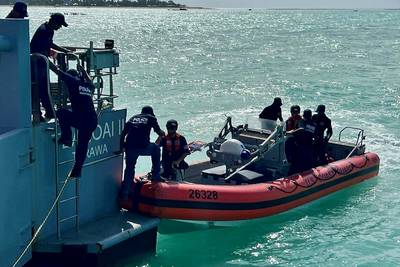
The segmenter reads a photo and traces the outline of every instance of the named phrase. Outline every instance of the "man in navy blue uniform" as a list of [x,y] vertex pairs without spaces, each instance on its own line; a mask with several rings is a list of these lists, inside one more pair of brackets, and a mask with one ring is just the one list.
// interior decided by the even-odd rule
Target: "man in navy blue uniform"
[[307,170],[313,167],[314,159],[314,153],[313,146],[315,138],[316,126],[312,119],[312,111],[308,109],[303,111],[303,117],[299,124],[300,129],[302,129],[301,133],[298,137],[298,146],[299,152],[298,154],[299,158],[299,162],[301,170]]
[[[318,105],[316,110],[317,114],[314,114],[312,117],[313,122],[316,124],[316,128],[315,145],[317,162],[320,166],[328,163],[326,157],[326,146],[333,133],[331,124],[331,120],[326,116],[325,111],[325,105]],[[326,135],[324,134],[326,130]]]
[[[52,49],[66,53],[70,52],[69,50],[64,48],[57,45],[53,42],[54,31],[56,31],[62,27],[62,26],[67,27],[68,25],[65,21],[64,15],[60,13],[55,13],[50,16],[49,21],[42,24],[36,31],[33,36],[31,41],[30,46],[31,53],[38,53],[48,57],[50,56],[50,49]],[[40,100],[45,110],[45,116],[48,120],[54,117],[46,85],[47,81],[47,71],[45,63],[41,61],[39,61],[36,68],[32,68],[32,77],[37,76],[38,79],[39,93]]]
[[16,2],[13,7],[13,8],[9,14],[8,14],[6,18],[21,19],[28,17],[27,6],[24,2]]
[[75,153],[75,163],[68,177],[80,177],[82,168],[86,157],[89,142],[93,132],[97,126],[97,116],[92,99],[94,90],[94,86],[90,78],[82,67],[78,64],[78,70],[71,69],[66,72],[62,71],[52,63],[50,61],[50,67],[67,85],[72,110],[63,109],[59,109],[56,114],[60,124],[61,132],[59,143],[68,146],[72,146],[72,135],[71,126],[78,130],[78,140]]
[[144,106],[140,114],[138,114],[132,117],[126,122],[120,138],[120,152],[125,151],[125,162],[126,164],[124,174],[124,180],[122,184],[121,197],[126,198],[128,197],[135,173],[135,166],[139,156],[151,156],[152,160],[152,181],[161,181],[160,172],[160,148],[157,144],[150,142],[150,132],[152,128],[160,137],[165,135],[164,131],[161,130],[153,111],[152,107],[148,106]]

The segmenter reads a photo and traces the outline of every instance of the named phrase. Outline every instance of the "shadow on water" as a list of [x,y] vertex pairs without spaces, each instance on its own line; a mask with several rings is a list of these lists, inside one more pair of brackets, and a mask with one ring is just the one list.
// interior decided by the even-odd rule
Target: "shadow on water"
[[218,266],[237,265],[229,261],[237,257],[237,251],[243,250],[243,247],[251,247],[267,243],[270,236],[288,229],[299,227],[299,222],[306,219],[318,223],[324,221],[336,221],[343,217],[346,212],[359,203],[360,199],[373,194],[374,187],[378,184],[378,179],[373,179],[352,187],[345,189],[320,199],[287,212],[270,217],[246,221],[230,226],[214,226],[207,224],[195,224],[178,221],[174,221],[166,220],[161,223],[159,229],[157,252],[155,256],[145,256],[133,261],[128,265],[122,266],[187,266],[188,263],[192,262],[191,266]]

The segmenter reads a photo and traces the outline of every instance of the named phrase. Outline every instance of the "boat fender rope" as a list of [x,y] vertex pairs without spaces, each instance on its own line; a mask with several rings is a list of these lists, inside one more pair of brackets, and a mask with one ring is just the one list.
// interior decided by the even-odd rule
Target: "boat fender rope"
[[64,182],[62,187],[59,193],[53,203],[50,209],[42,222],[39,226],[32,238],[23,251],[17,259],[12,266],[12,267],[16,267],[17,265],[34,242],[41,231],[43,227],[46,223],[51,214],[60,198],[66,186],[70,180],[69,177],[67,177]]
[[[358,166],[350,162],[350,165],[346,168],[338,168],[338,167],[331,164],[326,165],[324,168],[332,170],[331,174],[334,174],[327,178],[326,177],[322,178],[319,174],[316,174],[316,168],[313,168],[312,173],[312,174],[315,179],[312,183],[307,185],[303,185],[294,180],[289,179],[290,182],[295,185],[293,190],[287,191],[275,185],[272,185],[268,186],[268,190],[277,189],[282,192],[289,194],[293,193],[294,192],[299,188],[297,187],[305,188],[309,188],[313,186],[318,180],[323,181],[328,181],[332,179],[337,174],[344,175],[348,174],[353,171],[354,167],[360,169],[366,166],[368,161],[370,160],[367,155],[364,155],[365,161],[363,165],[364,166]],[[350,169],[350,171],[347,170]]]

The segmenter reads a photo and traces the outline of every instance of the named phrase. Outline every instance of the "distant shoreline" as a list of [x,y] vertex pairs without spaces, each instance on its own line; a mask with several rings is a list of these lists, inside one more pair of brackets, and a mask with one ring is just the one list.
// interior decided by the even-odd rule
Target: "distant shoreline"
[[[206,10],[211,9],[215,9],[213,8],[189,6],[180,5],[182,6],[127,6],[97,5],[34,5],[28,4],[29,7],[42,7],[63,8],[123,8],[144,9],[160,9],[181,10],[187,10],[191,9],[198,10],[204,9]],[[7,6],[12,7],[12,4],[0,4],[0,6]]]
[[[294,11],[299,10],[299,11],[303,10],[307,11],[308,10],[313,11],[324,10],[328,11],[329,10],[358,11],[369,10],[382,10],[399,11],[400,8],[257,8],[239,7],[241,8],[235,7],[206,7],[186,6],[182,5],[181,7],[163,6],[103,6],[99,5],[94,6],[88,5],[80,5],[76,6],[70,5],[34,5],[28,4],[28,6],[35,7],[44,7],[67,8],[119,8],[142,9],[158,9],[181,10],[204,10],[227,9],[250,10],[248,11],[257,10],[269,10]],[[0,4],[0,6],[7,6],[12,7],[12,4]]]

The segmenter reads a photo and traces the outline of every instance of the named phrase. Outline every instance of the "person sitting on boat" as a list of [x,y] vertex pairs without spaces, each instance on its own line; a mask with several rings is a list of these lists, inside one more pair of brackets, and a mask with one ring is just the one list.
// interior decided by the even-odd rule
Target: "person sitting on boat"
[[[316,110],[317,114],[314,114],[312,118],[313,121],[316,125],[315,147],[316,153],[316,158],[318,165],[322,165],[327,163],[326,154],[326,146],[333,133],[331,124],[331,120],[326,116],[325,111],[325,105],[318,105]],[[324,135],[326,130],[326,135]]]
[[126,122],[120,138],[120,149],[119,153],[122,153],[125,149],[125,163],[124,178],[121,190],[121,196],[123,199],[127,199],[129,194],[132,183],[135,173],[135,166],[139,156],[151,156],[152,162],[152,174],[151,181],[161,181],[160,172],[160,148],[157,144],[150,142],[150,132],[152,128],[159,136],[163,136],[166,134],[160,128],[157,119],[154,114],[152,106],[144,106],[140,114],[135,115]]
[[163,172],[161,176],[168,179],[176,180],[177,176],[176,170],[186,170],[189,166],[184,160],[190,153],[186,138],[177,132],[178,124],[177,120],[169,120],[166,124],[167,131],[167,135],[162,137],[157,140],[162,148],[162,162]]
[[16,2],[13,7],[13,8],[10,13],[6,16],[7,19],[11,18],[16,19],[22,19],[26,17],[28,17],[27,7],[26,3],[22,2]]
[[281,98],[277,97],[276,97],[271,105],[264,108],[262,112],[259,114],[259,118],[262,119],[266,119],[276,121],[277,121],[278,118],[281,122],[283,121],[281,108],[282,104],[282,102]]
[[[67,27],[68,25],[65,21],[64,15],[60,13],[55,13],[50,16],[49,21],[41,24],[34,34],[30,43],[30,53],[38,53],[47,57],[51,56],[50,55],[50,50],[52,49],[66,53],[71,51],[57,45],[53,41],[54,31],[56,31],[62,27],[62,26]],[[32,80],[35,76],[38,78],[39,96],[41,102],[45,110],[45,118],[48,119],[54,118],[53,110],[52,108],[47,89],[47,68],[45,63],[40,60],[39,61],[35,69],[33,65],[31,71],[32,76]],[[43,122],[44,120],[42,117],[41,119]]]
[[300,122],[302,118],[300,114],[300,110],[301,110],[299,105],[293,105],[290,110],[291,114],[291,118],[290,116],[286,121],[286,131],[291,131],[299,128],[299,122]]
[[78,129],[77,144],[75,154],[75,163],[68,177],[81,177],[81,171],[87,154],[88,144],[91,138],[92,134],[96,128],[98,123],[97,116],[92,100],[93,94],[95,88],[89,76],[84,69],[84,68],[78,65],[78,70],[70,69],[65,72],[61,70],[51,62],[49,62],[49,68],[53,71],[66,83],[71,104],[71,110],[65,109],[64,108],[57,110],[56,114],[61,128],[61,136],[59,139],[58,143],[68,146],[72,146],[72,134],[71,127]]

